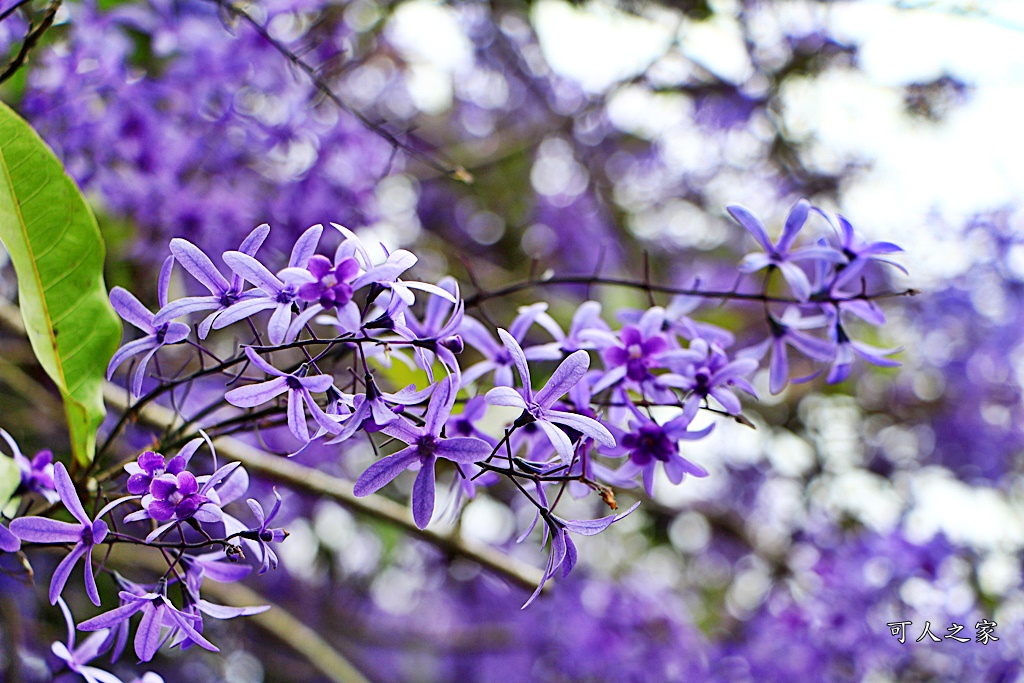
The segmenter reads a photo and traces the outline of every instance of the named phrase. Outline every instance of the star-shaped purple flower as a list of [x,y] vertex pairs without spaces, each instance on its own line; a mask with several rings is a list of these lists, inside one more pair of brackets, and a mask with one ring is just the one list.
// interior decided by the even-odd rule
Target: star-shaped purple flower
[[440,433],[450,414],[457,390],[453,377],[446,377],[437,384],[428,404],[423,427],[418,427],[403,417],[382,428],[382,432],[401,440],[410,446],[372,464],[356,481],[354,489],[355,496],[365,496],[377,491],[410,467],[418,464],[420,468],[413,487],[412,502],[414,521],[419,528],[425,528],[433,515],[435,492],[435,463],[439,457],[458,463],[472,463],[486,458],[492,451],[492,446],[484,441],[471,437],[440,438]]
[[[214,265],[208,256],[194,244],[182,238],[173,238],[170,243],[170,249],[175,259],[194,277],[210,291],[210,296],[187,297],[173,301],[161,308],[154,320],[154,325],[161,325],[178,317],[200,311],[214,311],[199,324],[198,333],[200,338],[205,340],[215,319],[220,313],[239,301],[250,296],[243,292],[244,279],[235,273],[230,283]],[[239,247],[238,252],[254,257],[269,233],[270,229],[265,223],[253,230],[243,241]]]
[[739,205],[730,205],[726,209],[734,219],[753,236],[766,253],[753,253],[745,256],[738,267],[741,272],[750,273],[769,267],[777,267],[799,301],[808,301],[811,291],[811,286],[807,275],[795,262],[802,260],[815,260],[836,263],[845,261],[844,255],[829,247],[811,246],[792,249],[793,243],[805,223],[811,206],[806,199],[800,199],[792,208],[786,220],[782,234],[776,244],[772,244],[761,221],[747,209]]
[[554,403],[576,385],[584,376],[589,368],[590,360],[587,351],[579,350],[569,355],[557,368],[545,386],[534,394],[532,382],[526,356],[514,337],[502,328],[498,333],[516,366],[523,384],[522,394],[509,387],[494,387],[484,396],[489,404],[516,407],[523,410],[526,417],[543,431],[565,463],[571,462],[574,449],[567,434],[559,425],[564,425],[607,446],[615,446],[615,439],[607,429],[594,419],[573,413],[552,409]]
[[17,518],[11,522],[11,532],[23,541],[42,543],[74,543],[72,550],[60,563],[54,572],[49,589],[50,604],[55,604],[63,589],[73,568],[80,558],[85,557],[85,585],[88,598],[99,607],[100,601],[92,566],[92,555],[94,547],[104,541],[108,532],[108,526],[101,518],[117,505],[129,498],[123,498],[113,501],[99,511],[95,520],[90,519],[83,507],[65,466],[58,462],[54,469],[55,486],[62,502],[79,523],[68,523],[37,516]]
[[307,407],[315,422],[328,433],[337,434],[340,430],[339,424],[325,413],[313,398],[310,392],[325,392],[334,384],[333,376],[325,375],[304,376],[300,373],[289,374],[281,371],[266,362],[252,349],[246,346],[245,353],[251,362],[274,379],[230,390],[225,395],[225,399],[234,406],[246,408],[261,405],[287,392],[287,418],[289,430],[299,441],[308,442],[310,438],[303,405]]
[[[131,389],[133,395],[137,397],[141,395],[143,381],[149,361],[162,346],[179,343],[185,340],[190,332],[189,326],[179,322],[164,322],[160,325],[155,324],[156,316],[148,309],[131,293],[120,287],[114,287],[110,293],[110,302],[120,317],[145,332],[146,336],[123,345],[113,356],[108,365],[106,376],[108,380],[118,366],[132,356],[145,353],[138,365],[132,378]],[[171,271],[173,264],[173,257],[168,257],[164,263],[159,277],[158,296],[161,308],[166,306]]]

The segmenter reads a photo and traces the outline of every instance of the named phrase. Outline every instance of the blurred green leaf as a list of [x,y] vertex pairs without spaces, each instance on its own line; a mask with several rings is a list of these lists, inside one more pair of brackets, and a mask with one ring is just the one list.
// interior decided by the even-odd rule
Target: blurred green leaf
[[95,435],[105,415],[102,387],[107,363],[119,344],[121,333],[120,321],[109,302],[103,278],[104,245],[94,217],[73,180],[64,171],[62,164],[29,124],[5,105],[0,104],[0,239],[8,249],[17,274],[21,312],[32,348],[42,367],[59,388],[65,406],[73,455],[79,464],[90,464],[95,454]]
[[21,481],[21,474],[19,469],[13,458],[4,455],[0,455],[0,511],[4,510],[13,495],[17,489]]

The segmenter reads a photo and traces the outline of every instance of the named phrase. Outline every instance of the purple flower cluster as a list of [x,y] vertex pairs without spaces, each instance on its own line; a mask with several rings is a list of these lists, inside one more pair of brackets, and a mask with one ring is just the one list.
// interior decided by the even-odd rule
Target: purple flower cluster
[[[884,367],[894,367],[900,364],[888,357],[900,349],[880,349],[851,338],[847,330],[852,318],[871,325],[882,325],[886,317],[866,292],[866,272],[872,263],[886,264],[906,272],[902,266],[890,260],[889,255],[903,250],[890,242],[865,243],[857,236],[853,227],[843,216],[837,216],[838,228],[824,211],[801,199],[792,207],[778,242],[771,242],[761,221],[743,206],[729,205],[728,211],[737,222],[752,235],[765,252],[746,255],[738,267],[742,273],[752,273],[766,269],[764,286],[767,291],[772,271],[779,271],[796,301],[779,303],[785,308],[778,316],[765,307],[769,336],[760,343],[743,351],[744,356],[759,358],[770,351],[770,390],[776,394],[785,387],[789,373],[787,346],[797,350],[813,361],[830,363],[827,378],[828,383],[840,383],[849,376],[852,363],[858,357],[869,363]],[[832,229],[832,234],[808,246],[795,247],[796,240],[811,213],[822,216]],[[823,329],[826,337],[816,337],[803,332],[810,329]]]
[[[255,254],[267,231],[260,227],[241,247],[222,256],[234,279],[230,283],[200,248],[181,238],[172,241],[172,255],[212,295],[165,302],[152,319],[156,330],[175,323],[172,318],[212,310],[200,324],[197,348],[207,333],[245,321],[254,339],[240,354],[221,363],[223,371],[242,361],[261,376],[240,375],[223,397],[228,405],[280,416],[303,451],[322,437],[331,445],[376,432],[406,445],[366,467],[355,483],[355,495],[364,496],[381,490],[408,469],[417,472],[411,491],[415,525],[425,528],[434,514],[438,470],[454,469],[452,486],[466,496],[505,478],[528,483],[523,492],[544,522],[553,549],[545,579],[557,568],[572,569],[574,548],[563,531],[588,528],[586,521],[557,521],[547,500],[557,501],[566,485],[577,498],[592,491],[615,508],[610,488],[640,484],[653,496],[660,471],[671,485],[708,472],[685,456],[679,444],[707,436],[714,424],[691,428],[701,409],[739,417],[742,410],[740,392],[753,396],[757,358],[770,349],[770,389],[780,391],[788,379],[787,346],[803,352],[814,361],[833,364],[828,380],[839,381],[849,369],[849,354],[870,355],[865,345],[849,340],[842,320],[846,311],[875,323],[883,322],[869,298],[847,292],[851,272],[862,273],[875,254],[895,250],[891,245],[860,247],[846,221],[840,244],[793,247],[811,208],[803,200],[793,209],[783,238],[773,245],[754,215],[738,207],[729,208],[769,252],[764,258],[747,257],[739,270],[779,270],[794,289],[794,298],[764,297],[770,336],[762,343],[733,355],[734,334],[693,318],[698,296],[678,297],[668,304],[626,314],[618,329],[602,319],[599,301],[580,304],[566,333],[541,302],[521,307],[507,329],[494,329],[468,314],[458,286],[448,277],[436,285],[404,277],[418,258],[406,250],[370,249],[355,233],[333,224],[339,243],[331,257],[316,253],[325,229],[318,225],[306,230],[294,244],[287,265],[275,271]],[[209,496],[214,478],[202,486],[179,467],[154,461],[135,476],[151,478],[138,518],[148,516],[166,524],[218,509]],[[392,357],[426,373],[427,384],[389,392],[380,387]],[[501,440],[486,435],[496,424],[486,405],[518,410]],[[454,410],[462,393],[470,403],[460,417]],[[548,379],[536,390],[533,377],[542,373]],[[777,317],[770,310],[774,305],[786,307]],[[820,338],[804,330],[824,328]],[[796,262],[810,263],[810,276]],[[546,333],[551,341],[529,341]],[[270,555],[260,547],[265,567]],[[879,365],[893,362],[870,356]]]
[[[203,615],[221,619],[258,613],[267,607],[234,608],[217,605],[201,598],[200,589],[204,575],[220,581],[238,581],[251,571],[251,567],[235,564],[244,556],[242,545],[256,549],[261,573],[278,564],[272,545],[288,537],[283,529],[270,527],[280,508],[281,496],[268,516],[256,500],[247,501],[256,523],[247,526],[221,508],[243,496],[249,478],[238,462],[225,465],[208,475],[197,475],[187,469],[204,440],[197,437],[171,459],[149,450],[125,466],[127,496],[111,501],[92,516],[88,515],[65,465],[59,462],[52,466],[54,487],[59,500],[75,521],[71,523],[38,516],[17,516],[0,536],[2,551],[13,552],[19,548],[5,542],[9,534],[21,542],[71,547],[51,576],[49,591],[50,604],[59,604],[69,625],[68,642],[53,644],[53,651],[69,669],[91,681],[120,681],[117,677],[88,663],[109,650],[115,662],[121,653],[129,635],[129,618],[138,613],[143,614],[135,636],[135,653],[141,661],[150,661],[163,644],[187,647],[193,644],[217,652],[217,647],[202,635]],[[78,624],[78,630],[98,632],[76,648],[72,614],[61,596],[75,567],[84,557],[85,593],[94,605],[102,606],[94,562],[95,548],[112,543],[127,543],[179,549],[173,558],[168,554],[168,573],[154,584],[142,585],[129,582],[100,564],[119,586],[120,606]],[[135,523],[150,520],[162,523],[142,538],[129,532]],[[168,587],[176,583],[182,585],[182,602],[180,608],[169,598]],[[136,505],[141,508],[115,520],[112,511],[123,505]],[[181,542],[167,541],[167,533],[176,528]]]

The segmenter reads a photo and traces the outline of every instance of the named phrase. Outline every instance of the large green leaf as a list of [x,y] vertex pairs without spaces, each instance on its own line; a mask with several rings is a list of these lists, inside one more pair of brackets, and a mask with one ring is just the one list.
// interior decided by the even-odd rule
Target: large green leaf
[[74,458],[81,464],[89,464],[94,457],[96,432],[105,415],[102,388],[106,367],[121,338],[121,322],[110,305],[103,279],[104,246],[96,220],[73,180],[65,174],[62,164],[29,124],[0,102],[0,237],[9,252],[17,275],[21,311],[33,350],[43,368],[57,385],[64,400]]

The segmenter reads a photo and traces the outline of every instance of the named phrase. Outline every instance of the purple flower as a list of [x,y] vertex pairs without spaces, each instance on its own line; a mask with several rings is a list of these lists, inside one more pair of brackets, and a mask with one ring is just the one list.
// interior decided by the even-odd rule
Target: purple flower
[[[545,535],[551,534],[551,552],[541,581],[536,590],[522,607],[523,610],[530,605],[540,593],[548,580],[553,577],[557,569],[562,568],[562,577],[567,577],[576,564],[578,555],[575,545],[569,536],[569,532],[587,536],[595,535],[606,529],[613,523],[627,516],[639,506],[639,501],[619,515],[612,515],[593,520],[565,520],[556,516],[545,510],[539,512],[538,517],[543,517],[546,524]],[[525,538],[536,523],[536,517],[533,524],[521,538]]]
[[78,626],[79,630],[92,631],[117,628],[137,612],[142,611],[143,616],[137,630],[134,642],[136,654],[141,661],[150,661],[162,643],[161,628],[165,623],[172,624],[183,631],[195,643],[208,650],[218,653],[219,649],[202,636],[196,628],[201,622],[201,616],[186,613],[175,608],[166,595],[166,582],[161,582],[156,592],[148,592],[140,595],[127,591],[120,591],[121,606],[85,621]]
[[728,413],[736,415],[742,411],[739,399],[730,388],[734,386],[752,395],[756,395],[754,388],[745,377],[757,369],[757,361],[751,358],[742,358],[730,361],[722,349],[702,339],[697,339],[690,345],[690,351],[696,352],[698,359],[689,364],[680,374],[663,375],[660,379],[665,385],[681,388],[692,393],[684,402],[684,412],[690,421],[700,408],[700,404],[710,396],[715,398]]
[[237,302],[224,311],[213,324],[213,329],[220,329],[240,320],[247,318],[261,311],[273,309],[267,329],[270,342],[276,345],[293,340],[309,317],[301,317],[292,323],[293,304],[299,299],[298,289],[307,279],[308,271],[304,270],[313,255],[323,230],[322,225],[314,225],[305,231],[297,240],[292,250],[288,266],[276,276],[252,256],[240,251],[227,251],[223,256],[224,261],[239,276],[256,285],[262,293]]
[[150,487],[154,479],[166,473],[176,475],[184,470],[192,456],[204,442],[202,438],[195,438],[182,448],[177,455],[168,462],[161,454],[150,451],[146,451],[141,454],[135,463],[127,463],[124,467],[125,471],[130,475],[125,486],[131,495],[143,495],[150,492]]
[[828,247],[812,246],[792,250],[793,243],[806,220],[811,205],[804,199],[799,199],[792,208],[788,216],[782,233],[777,244],[772,244],[761,221],[747,209],[739,205],[729,205],[727,210],[734,219],[751,234],[762,247],[766,253],[747,254],[740,263],[739,270],[746,273],[755,272],[764,268],[773,267],[778,268],[790,286],[797,299],[804,302],[810,297],[811,287],[806,274],[794,261],[811,259],[836,263],[846,260],[843,255]]
[[[123,345],[113,356],[108,365],[106,376],[110,379],[117,367],[130,357],[142,353],[146,354],[138,364],[132,380],[131,389],[133,396],[140,397],[146,367],[158,349],[165,345],[180,343],[188,337],[190,330],[187,324],[176,322],[165,322],[159,325],[155,323],[156,316],[148,309],[131,293],[120,287],[114,287],[110,294],[111,304],[121,318],[145,332],[146,336]],[[158,291],[160,307],[166,306],[171,270],[173,266],[173,257],[167,257],[160,272]]]
[[766,352],[770,352],[769,369],[769,388],[772,394],[779,394],[785,387],[789,378],[789,365],[786,346],[791,346],[810,358],[819,361],[827,361],[832,359],[835,353],[835,347],[829,340],[817,338],[800,330],[819,327],[825,324],[826,318],[822,316],[802,317],[795,308],[789,308],[780,319],[768,313],[767,317],[770,333],[767,338],[755,346],[742,350],[738,355],[751,358],[761,358]]
[[524,418],[540,427],[563,461],[567,463],[571,461],[574,448],[567,435],[559,425],[568,427],[607,446],[615,446],[615,440],[609,431],[594,419],[576,414],[552,409],[551,406],[581,380],[589,368],[590,358],[586,351],[580,350],[571,354],[560,364],[544,387],[534,394],[526,356],[514,337],[502,328],[498,333],[516,366],[523,384],[523,395],[510,387],[496,387],[487,392],[485,398],[489,404],[521,408],[524,412]]
[[54,468],[55,487],[63,504],[79,523],[68,523],[37,516],[17,518],[11,522],[11,532],[23,541],[42,543],[74,543],[72,550],[60,563],[54,572],[49,589],[50,604],[55,604],[63,589],[74,566],[82,556],[86,556],[85,569],[85,583],[87,595],[94,604],[100,606],[100,601],[92,566],[93,547],[105,540],[109,528],[101,518],[117,505],[129,498],[123,498],[113,501],[100,510],[94,522],[86,514],[65,466],[58,462]]
[[81,675],[88,683],[122,683],[121,679],[106,671],[88,665],[88,663],[104,652],[109,646],[108,629],[102,629],[90,636],[80,646],[76,647],[75,630],[74,622],[69,609],[62,598],[58,598],[58,603],[63,613],[67,626],[67,643],[55,642],[51,646],[51,652],[64,662],[68,669],[74,673]]
[[[465,342],[477,349],[486,358],[462,372],[461,385],[467,386],[486,373],[494,371],[493,381],[496,386],[512,386],[514,378],[512,368],[516,361],[505,345],[499,345],[485,326],[473,318],[465,317],[460,328],[460,333]],[[539,303],[521,308],[508,330],[519,345],[540,314],[546,310],[547,304]],[[526,358],[533,360],[556,360],[562,358],[563,354],[557,346],[546,344],[527,348],[524,353]]]
[[[883,241],[866,243],[859,239],[852,225],[842,215],[836,214],[839,224],[840,248],[848,263],[839,265],[832,287],[839,288],[851,283],[863,270],[866,265],[872,260],[890,265],[901,270],[904,274],[908,274],[907,270],[901,265],[884,257],[885,255],[904,251],[898,245]],[[814,210],[824,217],[834,226],[830,218],[819,208]]]
[[405,339],[418,342],[414,349],[417,364],[426,371],[430,382],[434,382],[433,365],[435,356],[461,381],[461,370],[455,356],[463,350],[464,342],[458,333],[464,320],[464,302],[460,299],[458,286],[453,278],[447,277],[439,282],[438,286],[451,294],[458,303],[453,305],[448,299],[437,296],[430,297],[426,304],[423,322],[419,321],[408,312],[405,316],[406,326],[396,328],[396,332]]
[[[199,478],[187,471],[181,471],[176,474],[165,472],[152,479],[149,488],[149,493],[142,498],[142,509],[126,516],[123,522],[130,523],[147,519],[153,519],[164,523],[149,533],[145,540],[149,543],[158,538],[170,528],[181,521],[192,518],[201,523],[214,523],[223,522],[225,516],[220,509],[221,499],[212,491],[234,471],[240,467],[240,463],[234,462],[222,466],[211,475]],[[189,448],[195,440],[185,447]]]
[[308,408],[315,422],[326,431],[337,434],[340,430],[339,425],[323,411],[313,398],[310,392],[326,392],[333,384],[333,378],[328,375],[305,376],[301,368],[297,373],[291,374],[282,372],[265,361],[252,348],[246,347],[245,353],[251,362],[274,379],[230,390],[225,395],[225,399],[234,406],[246,408],[260,405],[288,392],[287,417],[289,430],[299,441],[308,442],[310,438],[303,405]]
[[19,467],[21,479],[19,486],[19,490],[35,492],[41,494],[51,505],[60,499],[54,487],[53,474],[54,467],[52,462],[53,456],[50,450],[41,450],[30,460],[23,454],[11,435],[1,428],[0,435],[8,444],[11,448],[15,464]]
[[832,329],[836,344],[836,350],[832,365],[826,380],[830,384],[842,382],[849,376],[851,364],[856,356],[871,364],[883,367],[898,367],[900,362],[884,357],[900,351],[902,349],[882,349],[851,339],[847,334],[838,319]]
[[[182,238],[173,238],[170,243],[170,249],[175,259],[194,277],[210,291],[210,296],[188,297],[179,299],[163,306],[154,319],[154,325],[160,325],[181,316],[200,311],[214,310],[199,324],[198,333],[200,338],[205,340],[214,321],[219,314],[237,302],[253,296],[243,292],[244,279],[235,273],[229,283],[205,253],[192,243]],[[271,230],[265,223],[253,230],[243,241],[239,247],[239,252],[253,257]]]
[[691,432],[687,430],[690,421],[684,413],[660,426],[634,408],[636,420],[631,422],[631,431],[621,438],[617,449],[629,458],[616,472],[619,478],[632,478],[636,473],[641,472],[645,490],[649,496],[653,496],[654,476],[657,465],[661,464],[669,481],[674,484],[679,484],[686,474],[701,478],[708,475],[707,471],[680,455],[678,441],[683,440],[694,440],[702,438],[711,432],[713,425],[701,430]]
[[249,529],[247,533],[252,535],[259,545],[261,556],[261,569],[257,572],[260,574],[264,573],[269,569],[276,569],[278,564],[278,557],[269,544],[282,542],[288,536],[288,532],[280,528],[270,528],[270,524],[278,513],[281,506],[282,500],[275,487],[274,492],[276,501],[269,515],[265,515],[262,507],[259,502],[251,498],[246,501],[258,523],[257,528]]
[[403,417],[382,428],[382,432],[401,440],[409,446],[372,464],[358,479],[353,487],[356,496],[365,496],[375,492],[390,482],[411,466],[419,465],[420,469],[413,486],[412,503],[414,521],[419,528],[425,528],[433,515],[435,492],[435,463],[438,458],[448,459],[456,463],[472,463],[485,458],[492,452],[492,446],[486,442],[472,437],[441,438],[440,433],[450,414],[457,390],[452,377],[446,377],[437,384],[428,404],[423,427],[416,426]]
[[354,290],[351,283],[359,272],[360,267],[356,259],[351,257],[343,258],[335,266],[327,257],[320,255],[315,255],[310,258],[307,267],[309,272],[316,280],[303,284],[298,291],[299,298],[308,302],[317,302],[325,309],[343,306],[351,301]]

